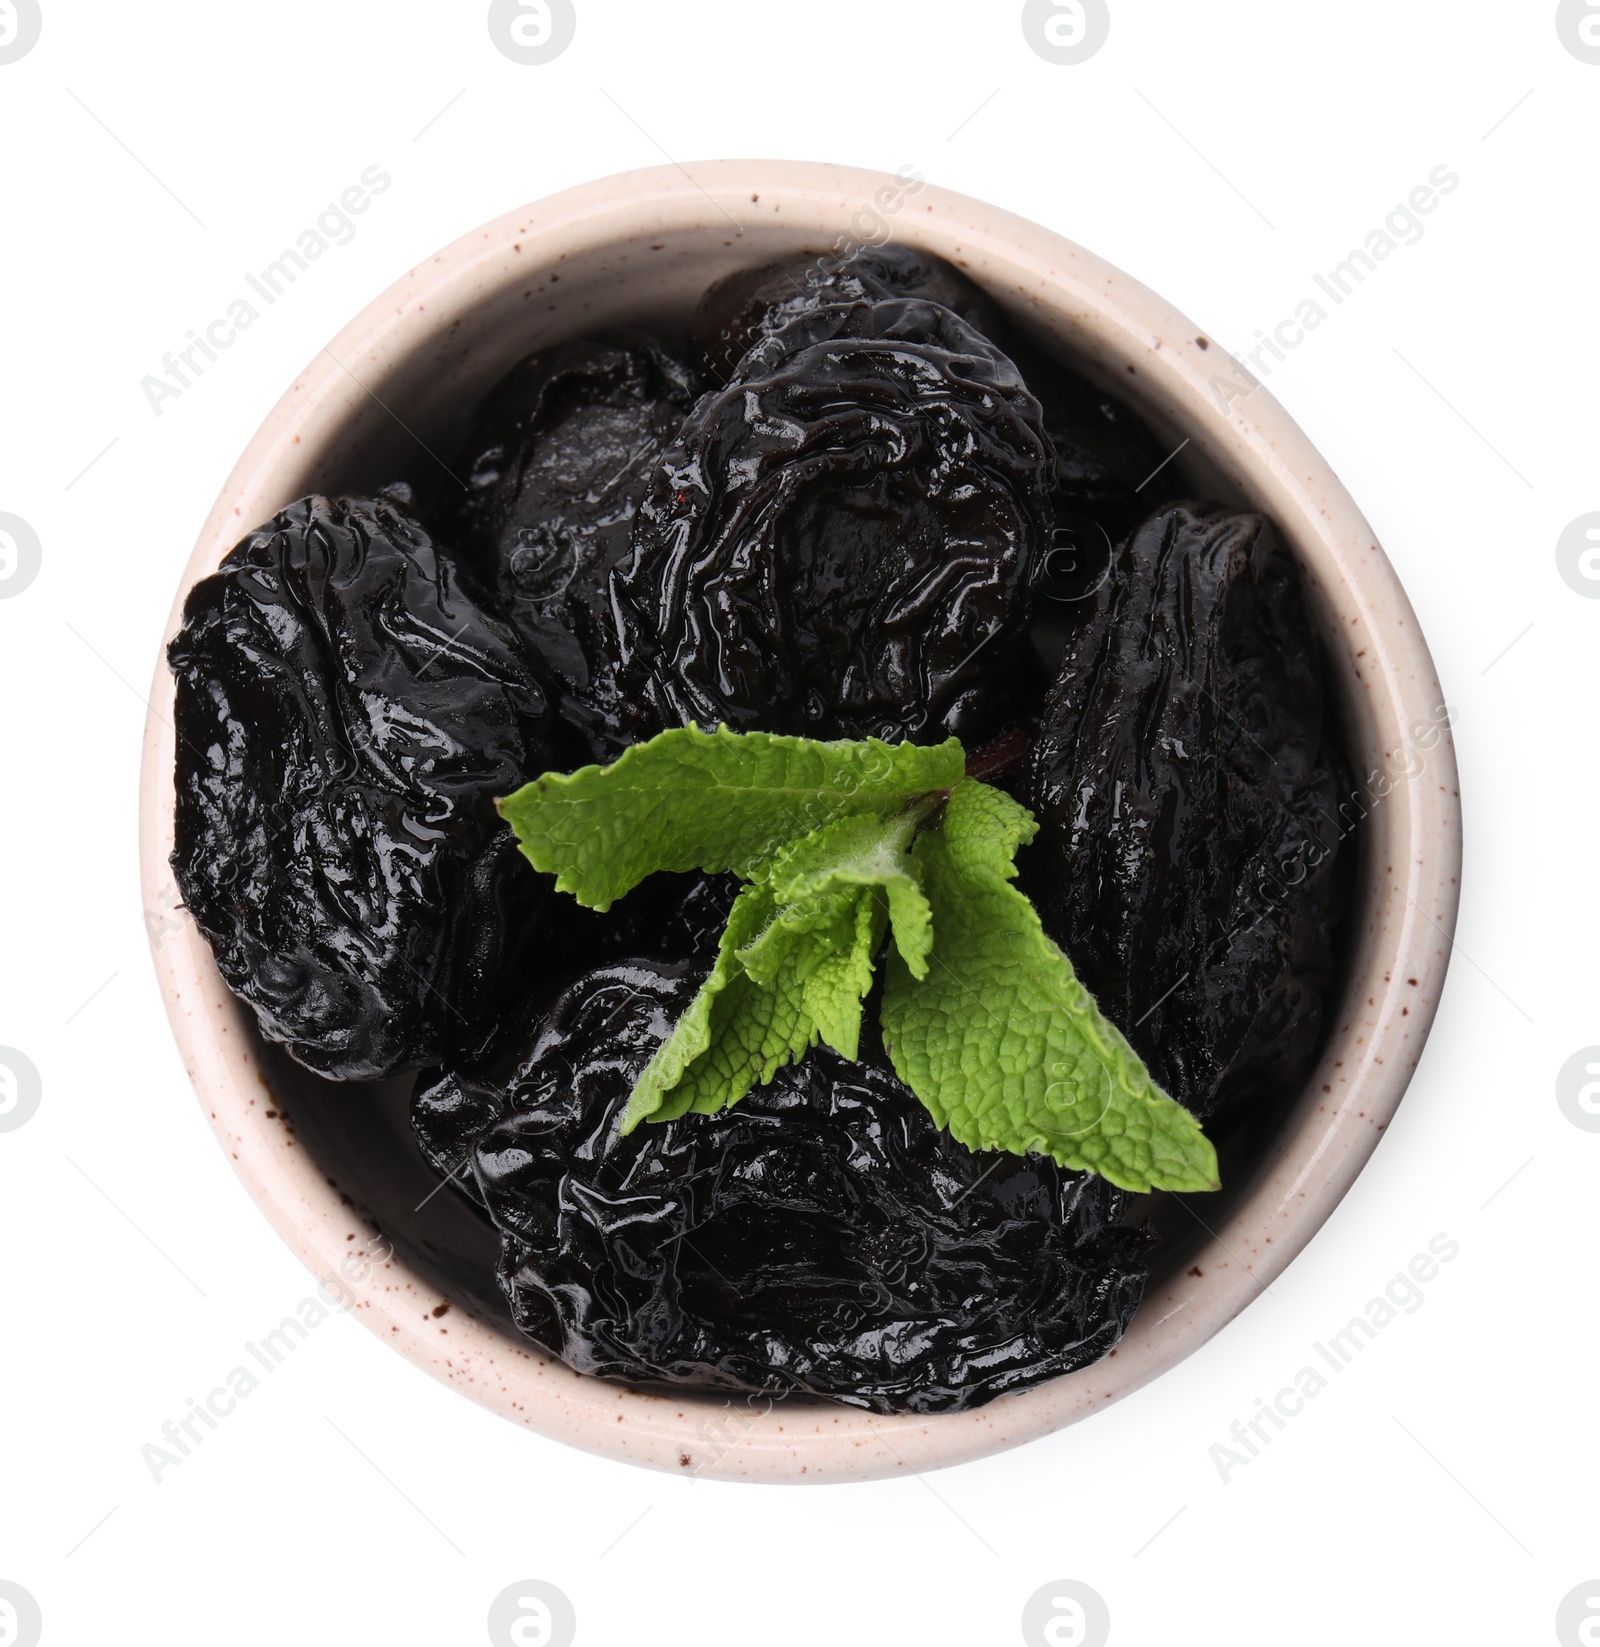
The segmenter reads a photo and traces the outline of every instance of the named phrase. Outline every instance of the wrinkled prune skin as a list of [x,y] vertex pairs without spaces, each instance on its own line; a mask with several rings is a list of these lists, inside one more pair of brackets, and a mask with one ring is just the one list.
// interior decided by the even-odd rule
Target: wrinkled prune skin
[[1320,656],[1293,567],[1273,527],[1260,516],[1182,502],[1156,511],[1119,550],[1108,582],[1086,606],[1045,709],[1026,794],[1043,827],[1024,861],[1024,884],[1085,985],[1172,1095],[1198,1115],[1295,1086],[1314,1053],[1335,971],[1334,935],[1352,849],[1341,845],[1347,770],[1324,698]]
[[514,632],[482,611],[424,529],[390,500],[308,497],[249,535],[190,594],[168,658],[177,681],[176,849],[172,861],[178,885],[230,988],[254,1010],[263,1033],[312,1070],[341,1080],[386,1076],[476,1048],[519,974],[519,958],[552,894],[549,881],[531,872],[492,803],[550,765],[553,716]]
[[849,1063],[822,1047],[723,1114],[644,1125],[622,1138],[619,1124],[635,1080],[692,997],[698,978],[685,964],[632,960],[585,975],[563,996],[506,1083],[449,1075],[419,1086],[413,1110],[419,1136],[440,1172],[470,1174],[503,1239],[499,1278],[520,1329],[578,1370],[640,1384],[815,1395],[878,1412],[961,1412],[1097,1360],[1117,1343],[1141,1296],[1143,1237],[1116,1223],[1126,1199],[1103,1180],[1067,1174],[1045,1159],[973,1154],[950,1138],[884,1066]]
[[796,318],[823,307],[867,300],[910,298],[929,300],[955,312],[983,335],[1002,341],[1003,320],[995,304],[972,282],[939,256],[897,244],[860,248],[851,255],[805,254],[768,266],[738,271],[717,282],[704,293],[689,326],[689,350],[692,361],[718,384],[730,381],[750,347]]
[[625,334],[562,344],[520,361],[479,407],[468,442],[465,489],[445,527],[450,541],[495,592],[498,607],[526,636],[565,721],[584,737],[581,759],[607,761],[625,748],[616,696],[614,630],[607,585],[611,570],[628,550],[637,507],[650,473],[696,398],[696,386],[687,367],[651,338]]
[[952,311],[929,302],[895,300],[830,307],[797,317],[747,351],[733,384],[702,399],[656,470],[636,523],[632,552],[612,576],[612,594],[623,658],[619,677],[637,737],[689,722],[812,737],[936,742],[954,734],[975,747],[1000,721],[1032,612],[1042,545],[1048,530],[1054,462],[1037,405],[1010,361]]

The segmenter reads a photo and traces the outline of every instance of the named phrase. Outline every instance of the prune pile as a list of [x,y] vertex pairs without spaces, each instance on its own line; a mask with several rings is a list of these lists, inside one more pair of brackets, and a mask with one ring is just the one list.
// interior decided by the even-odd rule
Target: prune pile
[[[985,292],[929,254],[885,246],[847,258],[807,257],[731,276],[705,293],[680,360],[659,340],[624,333],[560,344],[520,362],[476,411],[449,489],[410,475],[375,499],[307,498],[249,537],[192,594],[170,658],[178,678],[177,879],[226,980],[293,1056],[334,1079],[420,1071],[412,1113],[422,1152],[499,1233],[501,1286],[518,1327],[580,1370],[634,1383],[819,1396],[881,1412],[959,1411],[1087,1364],[1113,1347],[1139,1302],[1148,1245],[1122,1192],[1038,1158],[972,1154],[936,1127],[873,1042],[853,1064],[820,1046],[727,1112],[619,1131],[631,1087],[708,970],[737,884],[728,876],[655,876],[604,916],[580,909],[522,861],[491,803],[542,772],[611,759],[631,743],[687,721],[808,736],[963,741],[979,769],[1032,805],[1043,827],[1021,860],[1026,886],[1085,981],[1172,1092],[1201,1115],[1292,1089],[1315,1052],[1348,859],[1335,816],[1344,769],[1294,568],[1265,521],[1167,497],[1163,449],[1133,414],[1016,334]],[[1065,524],[1086,516],[1119,545],[1099,591],[1067,605],[1048,566]]]
[[1344,891],[1338,809],[1349,779],[1328,725],[1316,646],[1293,568],[1274,528],[1259,516],[1178,503],[1157,511],[1120,547],[1108,582],[1085,605],[1047,703],[1033,751],[1028,799],[1043,825],[1028,871],[1028,888],[1049,930],[1101,1007],[1124,1031],[1165,1089],[1197,1114],[1298,1081],[1310,1060],[1334,974],[1334,927]]
[[620,1136],[620,1121],[635,1079],[693,995],[698,981],[684,964],[634,961],[584,974],[553,1008],[508,1077],[488,1082],[453,1073],[419,1089],[413,1118],[432,1162],[447,1175],[470,1164],[473,1183],[501,1232],[500,1278],[519,1328],[579,1370],[638,1382],[819,1395],[880,1412],[954,1412],[1096,1360],[1118,1341],[1141,1296],[1143,1241],[1114,1222],[1125,1198],[1101,1179],[1065,1173],[1045,1158],[977,1157],[941,1131],[880,1062],[849,1063],[822,1047],[721,1117],[692,1115]]

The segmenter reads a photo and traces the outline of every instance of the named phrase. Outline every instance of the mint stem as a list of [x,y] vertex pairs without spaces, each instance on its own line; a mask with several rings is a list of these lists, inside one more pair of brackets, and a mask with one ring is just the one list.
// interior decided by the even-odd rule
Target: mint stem
[[1023,762],[1031,751],[1032,739],[1022,730],[1014,730],[969,756],[966,767],[966,775],[975,781],[992,783],[995,778],[1012,770]]

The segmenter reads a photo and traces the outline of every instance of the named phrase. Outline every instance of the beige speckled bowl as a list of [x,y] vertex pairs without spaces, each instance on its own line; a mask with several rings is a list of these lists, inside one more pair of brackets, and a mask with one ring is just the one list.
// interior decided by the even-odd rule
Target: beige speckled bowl
[[[452,446],[465,410],[520,355],[554,340],[624,321],[679,329],[699,292],[723,273],[852,236],[906,240],[958,262],[1031,332],[1062,345],[1185,447],[1177,462],[1190,489],[1257,507],[1279,522],[1304,569],[1338,680],[1352,753],[1369,782],[1347,976],[1326,1052],[1299,1099],[1254,1134],[1224,1144],[1224,1192],[1156,1209],[1169,1237],[1143,1306],[1114,1356],[1089,1369],[960,1417],[886,1419],[823,1404],[772,1407],[642,1394],[576,1375],[512,1335],[494,1289],[486,1234],[451,1192],[440,1193],[408,1140],[404,1085],[336,1087],[313,1080],[263,1043],[217,977],[206,945],[180,908],[167,862],[172,843],[173,685],[158,665],[143,757],[143,890],[166,1007],[199,1097],[234,1167],[267,1216],[313,1272],[352,1288],[358,1318],[416,1364],[522,1425],[594,1451],[667,1470],[774,1481],[862,1479],[960,1462],[1048,1433],[1102,1407],[1176,1365],[1244,1308],[1305,1246],[1360,1172],[1398,1104],[1424,1044],[1443,982],[1456,910],[1460,841],[1455,766],[1430,656],[1404,592],[1354,502],[1289,417],[1263,389],[1225,405],[1211,379],[1240,374],[1199,330],[1150,291],[1072,243],[1014,215],[930,186],[828,165],[738,161],[640,171],[577,188],[486,225],[403,277],[319,354],[274,409],[225,484],[184,573],[174,608],[247,529],[306,492],[370,488]],[[379,1231],[394,1257],[370,1271],[344,1261]]]

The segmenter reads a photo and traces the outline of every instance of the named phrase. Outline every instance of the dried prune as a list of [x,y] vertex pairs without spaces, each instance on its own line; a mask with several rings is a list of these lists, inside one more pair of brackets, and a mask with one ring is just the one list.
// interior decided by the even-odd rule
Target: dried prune
[[733,384],[702,399],[658,467],[636,523],[632,551],[611,579],[623,659],[620,677],[637,736],[689,722],[818,737],[981,741],[999,719],[1032,610],[1041,543],[1047,531],[1054,463],[1037,405],[1010,361],[949,309],[925,301],[893,300],[830,307],[797,317],[747,351]]
[[1348,858],[1339,810],[1346,769],[1326,702],[1320,658],[1293,566],[1274,529],[1260,516],[1182,502],[1159,510],[1119,549],[1109,581],[1085,607],[1047,704],[1031,767],[1028,797],[1043,827],[1025,862],[1025,885],[1086,986],[1172,1094],[1198,1114],[1290,1086],[1302,1076],[1315,1047],[1334,972],[1334,931]]
[[878,299],[920,298],[955,311],[979,332],[999,340],[1003,323],[998,309],[982,290],[939,256],[898,244],[859,248],[851,255],[805,254],[765,267],[737,271],[709,287],[697,307],[689,328],[690,357],[719,384],[729,381],[752,344],[798,317],[824,306]]
[[423,528],[390,501],[308,497],[245,538],[190,594],[168,658],[176,676],[177,788],[175,874],[186,904],[210,942],[224,980],[254,1010],[264,1035],[322,1074],[353,1079],[393,1074],[475,1046],[518,978],[518,957],[550,896],[550,882],[529,872],[492,803],[550,765],[553,715],[514,632],[479,608]]
[[690,326],[690,353],[707,373],[723,383],[735,375],[748,348],[816,309],[865,299],[924,298],[954,311],[1015,362],[1029,388],[1042,404],[1046,431],[1058,455],[1057,516],[1084,515],[1098,523],[1115,545],[1154,507],[1166,499],[1169,475],[1156,473],[1167,454],[1137,416],[1121,403],[1019,336],[993,300],[944,258],[906,246],[888,243],[844,257],[827,254],[794,258],[768,267],[739,271],[714,284],[702,298]]
[[610,759],[624,746],[616,704],[614,631],[609,612],[608,575],[629,547],[636,507],[655,463],[677,432],[696,394],[688,369],[651,338],[631,334],[565,343],[522,360],[491,392],[476,414],[468,445],[466,488],[445,526],[452,544],[496,591],[499,609],[527,636],[564,719],[585,737],[584,759]]
[[519,1328],[579,1370],[640,1383],[816,1395],[879,1412],[959,1412],[1094,1361],[1116,1344],[1142,1294],[1144,1237],[1117,1223],[1126,1199],[1103,1180],[1065,1173],[1043,1158],[973,1155],[943,1132],[885,1066],[849,1063],[822,1047],[720,1116],[691,1115],[620,1136],[620,1119],[635,1080],[695,991],[692,967],[637,960],[587,973],[564,995],[505,1082],[450,1075],[420,1085],[412,1108],[420,1139],[439,1171],[470,1173],[502,1236],[500,1279]]

